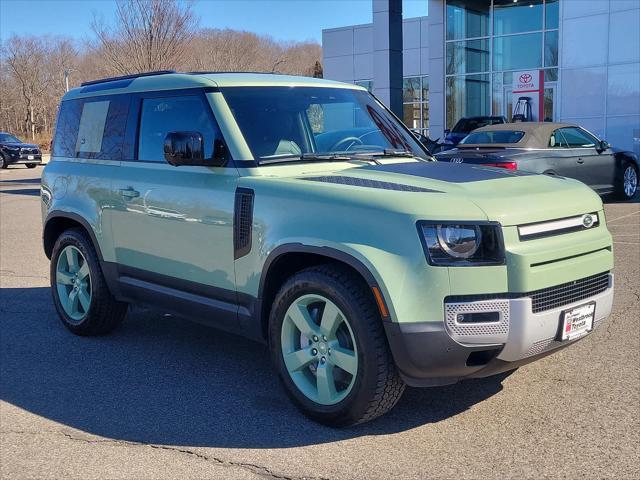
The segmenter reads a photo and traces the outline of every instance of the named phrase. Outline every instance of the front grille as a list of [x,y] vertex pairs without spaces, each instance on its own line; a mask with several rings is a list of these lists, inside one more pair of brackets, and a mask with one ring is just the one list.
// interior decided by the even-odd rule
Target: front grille
[[532,301],[532,311],[536,313],[552,309],[588,298],[603,292],[608,288],[609,282],[609,276],[606,272],[578,280],[560,285],[539,290],[531,293]]
[[39,153],[37,148],[21,148],[21,154],[35,154]]
[[586,299],[603,292],[609,287],[609,272],[604,272],[592,276],[563,284],[531,292],[519,293],[510,293],[479,295],[449,296],[445,300],[445,302],[466,302],[497,299],[514,299],[527,297],[531,297],[532,301],[532,309],[533,313],[538,313],[556,308]]

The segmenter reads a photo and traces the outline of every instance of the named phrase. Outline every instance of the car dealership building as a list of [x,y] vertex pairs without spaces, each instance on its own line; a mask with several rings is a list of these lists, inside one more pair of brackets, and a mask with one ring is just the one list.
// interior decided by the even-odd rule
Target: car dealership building
[[462,116],[503,115],[510,120],[518,100],[529,107],[532,120],[560,121],[579,124],[616,146],[640,153],[640,0],[428,0],[428,16],[402,19],[401,0],[372,0],[373,23],[323,30],[324,78],[359,84],[367,87],[387,104],[412,128],[420,129],[434,139],[440,137]]

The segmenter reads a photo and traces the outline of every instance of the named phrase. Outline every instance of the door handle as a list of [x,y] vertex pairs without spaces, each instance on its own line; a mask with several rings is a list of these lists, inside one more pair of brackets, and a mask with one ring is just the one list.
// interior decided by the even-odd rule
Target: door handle
[[577,161],[578,164],[583,164],[584,162],[585,161],[581,158],[580,157]]
[[132,187],[126,187],[128,188],[119,189],[119,193],[124,197],[128,199],[132,199],[140,196],[140,193]]

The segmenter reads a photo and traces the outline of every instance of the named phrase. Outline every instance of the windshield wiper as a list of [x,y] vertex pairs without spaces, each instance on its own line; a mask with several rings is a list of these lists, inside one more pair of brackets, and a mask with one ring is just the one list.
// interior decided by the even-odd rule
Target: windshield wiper
[[421,161],[429,161],[407,150],[383,149],[385,150],[380,151],[364,152],[360,152],[356,155],[361,156],[365,156],[369,158],[376,157],[404,157],[417,159]]
[[281,163],[296,162],[340,162],[357,160],[362,161],[371,161],[375,163],[379,163],[376,160],[368,156],[363,156],[360,154],[332,153],[311,153],[273,155],[265,157],[261,157],[258,162],[261,165],[265,165]]

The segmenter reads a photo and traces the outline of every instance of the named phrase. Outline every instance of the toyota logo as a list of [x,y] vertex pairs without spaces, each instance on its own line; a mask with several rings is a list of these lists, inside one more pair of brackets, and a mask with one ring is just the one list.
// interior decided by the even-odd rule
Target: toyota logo
[[582,224],[584,228],[590,228],[593,226],[594,222],[594,217],[590,214],[584,214],[582,218]]
[[532,81],[532,75],[527,73],[525,73],[520,75],[519,79],[521,83],[528,83]]
[[463,163],[463,158],[458,157],[454,157],[449,161],[452,163]]

